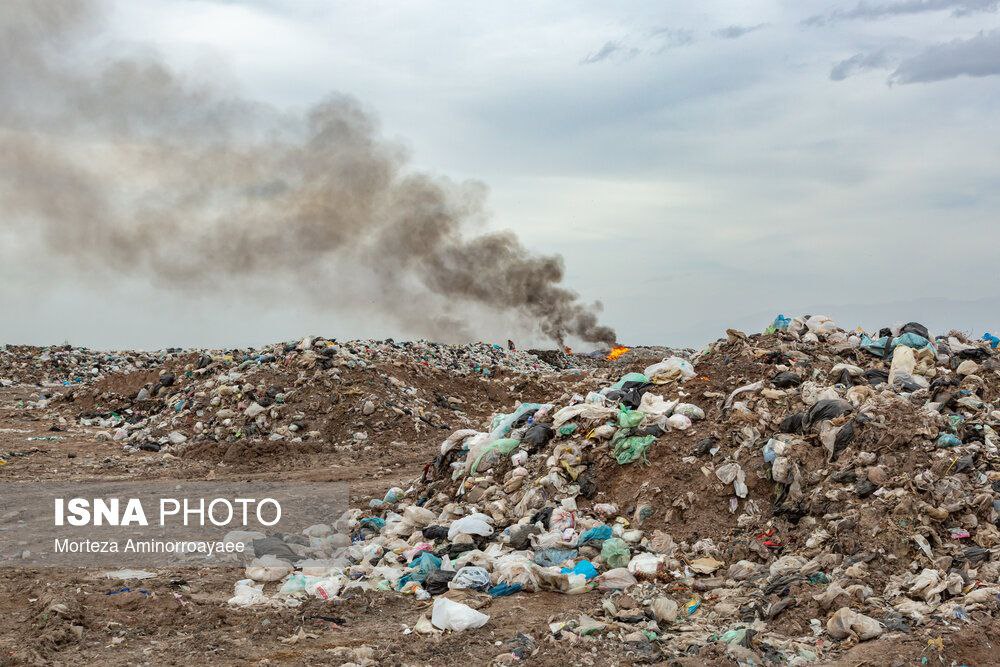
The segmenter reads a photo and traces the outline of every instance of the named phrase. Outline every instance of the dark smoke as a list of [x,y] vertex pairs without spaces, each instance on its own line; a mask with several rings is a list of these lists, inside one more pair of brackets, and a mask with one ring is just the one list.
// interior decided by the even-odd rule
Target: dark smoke
[[86,268],[107,267],[124,274],[150,276],[172,287],[199,289],[247,277],[282,276],[301,285],[315,277],[366,266],[364,280],[390,314],[413,326],[414,315],[457,323],[464,306],[514,313],[558,342],[571,335],[588,342],[615,343],[615,331],[598,323],[599,304],[587,305],[563,285],[562,257],[535,255],[510,231],[470,235],[467,228],[485,219],[485,187],[475,183],[458,184],[409,170],[405,150],[381,137],[374,117],[350,97],[334,95],[299,117],[238,97],[221,84],[181,78],[150,54],[101,60],[92,52],[101,35],[102,6],[93,0],[6,0],[0,8],[0,223],[39,231],[48,248]]

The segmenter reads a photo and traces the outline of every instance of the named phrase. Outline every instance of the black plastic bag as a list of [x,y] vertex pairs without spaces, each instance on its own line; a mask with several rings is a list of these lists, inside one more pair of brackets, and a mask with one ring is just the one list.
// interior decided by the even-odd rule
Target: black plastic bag
[[841,399],[828,399],[819,401],[809,408],[803,420],[804,424],[811,426],[821,421],[832,419],[847,413],[853,412],[854,408],[849,402]]
[[777,373],[771,380],[773,385],[778,388],[783,389],[795,387],[799,386],[802,382],[802,378],[796,373],[788,371]]
[[901,327],[900,331],[900,335],[907,333],[914,333],[919,335],[928,340],[930,340],[929,330],[922,324],[915,322],[909,322]]

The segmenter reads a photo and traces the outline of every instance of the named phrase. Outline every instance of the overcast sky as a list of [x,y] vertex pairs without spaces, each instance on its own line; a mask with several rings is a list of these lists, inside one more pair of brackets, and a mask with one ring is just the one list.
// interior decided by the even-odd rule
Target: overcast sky
[[[515,230],[531,249],[565,257],[568,287],[605,305],[604,318],[626,343],[701,345],[733,325],[762,330],[775,313],[826,312],[845,326],[878,326],[915,318],[938,330],[954,326],[977,334],[1000,327],[1000,224],[1000,0],[917,0],[630,2],[328,2],[133,0],[116,3],[103,36],[107,43],[152,48],[174,67],[228,79],[248,97],[292,110],[305,108],[335,91],[353,95],[381,119],[382,132],[408,147],[415,167],[458,180],[477,179],[489,187],[490,228]],[[0,260],[0,342],[72,343],[101,347],[252,344],[320,333],[341,338],[409,335],[396,324],[357,311],[330,312],[293,297],[263,308],[246,287],[222,284],[194,299],[133,278],[94,280],[53,256],[25,257],[6,241]]]

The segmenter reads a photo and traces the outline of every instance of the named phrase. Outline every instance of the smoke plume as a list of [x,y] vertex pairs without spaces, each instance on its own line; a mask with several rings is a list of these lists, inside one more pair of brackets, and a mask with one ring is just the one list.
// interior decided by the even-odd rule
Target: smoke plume
[[86,269],[100,266],[127,275],[150,276],[171,287],[196,290],[245,278],[276,276],[323,293],[313,278],[364,268],[363,280],[354,275],[342,284],[363,283],[390,314],[409,321],[421,309],[458,322],[467,307],[514,314],[556,341],[571,336],[590,342],[614,343],[615,332],[597,321],[600,304],[585,304],[563,284],[564,268],[561,256],[534,254],[511,232],[472,233],[469,229],[485,220],[485,187],[476,183],[456,183],[410,169],[405,150],[381,137],[376,120],[353,98],[336,94],[302,114],[287,113],[233,94],[230,86],[180,76],[151,54],[103,57],[97,48],[104,7],[95,0],[6,0],[0,14],[0,224],[38,232],[48,248]]

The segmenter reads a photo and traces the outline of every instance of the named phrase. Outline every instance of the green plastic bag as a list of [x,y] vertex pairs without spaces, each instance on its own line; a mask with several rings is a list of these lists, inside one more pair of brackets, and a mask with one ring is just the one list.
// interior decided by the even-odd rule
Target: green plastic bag
[[476,473],[480,464],[487,455],[505,455],[509,454],[520,445],[520,441],[512,438],[502,438],[493,441],[482,451],[473,464],[471,471],[474,475]]
[[623,428],[633,428],[639,426],[645,417],[645,413],[640,411],[634,411],[626,407],[622,407],[619,412],[618,417],[618,425]]
[[616,538],[611,538],[604,541],[601,552],[601,557],[608,569],[627,567],[632,555],[627,545],[622,539]]
[[636,372],[631,372],[623,376],[619,381],[612,385],[611,389],[618,390],[627,382],[632,382],[649,383],[650,381],[646,375]]
[[631,463],[641,458],[646,461],[648,448],[655,442],[656,437],[652,435],[644,436],[630,436],[618,437],[628,431],[620,429],[612,441],[613,447],[612,455],[620,465]]

